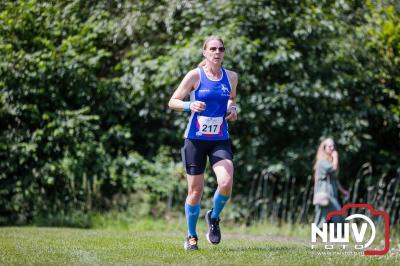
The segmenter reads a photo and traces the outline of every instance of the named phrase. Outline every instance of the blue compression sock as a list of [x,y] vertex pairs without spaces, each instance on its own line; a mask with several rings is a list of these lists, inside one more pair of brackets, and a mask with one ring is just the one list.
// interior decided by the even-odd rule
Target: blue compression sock
[[213,210],[211,214],[211,218],[214,219],[219,218],[219,216],[221,212],[229,198],[229,196],[225,196],[220,194],[218,190],[217,190],[214,195],[214,200],[213,198],[214,203],[213,206]]
[[192,205],[185,203],[185,212],[188,229],[188,235],[194,236],[197,237],[196,226],[197,222],[200,212],[200,204]]

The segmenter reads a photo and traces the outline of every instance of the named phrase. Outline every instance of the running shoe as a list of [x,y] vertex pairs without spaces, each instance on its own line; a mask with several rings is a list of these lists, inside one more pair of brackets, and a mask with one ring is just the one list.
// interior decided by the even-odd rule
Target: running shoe
[[198,250],[198,245],[197,247],[198,239],[199,238],[192,236],[188,236],[184,243],[184,249],[187,250]]
[[219,218],[215,219],[211,218],[212,209],[206,213],[205,218],[207,224],[207,228],[208,227],[206,236],[209,243],[213,244],[217,244],[220,243],[221,239],[221,234],[219,224],[220,220]]

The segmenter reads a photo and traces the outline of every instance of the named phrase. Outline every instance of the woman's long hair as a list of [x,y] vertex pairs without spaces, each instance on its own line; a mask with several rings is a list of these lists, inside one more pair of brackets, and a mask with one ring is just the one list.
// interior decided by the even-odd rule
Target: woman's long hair
[[[317,150],[315,158],[313,167],[314,173],[314,181],[317,181],[318,175],[317,171],[318,169],[318,162],[321,160],[327,160],[331,162],[333,161],[333,157],[325,152],[325,148],[327,143],[331,141],[333,144],[334,142],[332,138],[325,138],[320,144]],[[339,163],[336,171],[338,174],[339,167]]]
[[[223,46],[224,44],[223,39],[221,37],[214,35],[212,36],[207,37],[203,44],[203,50],[206,50],[207,48],[208,42],[212,41],[210,40],[215,40],[219,41]],[[204,59],[197,65],[201,67],[202,67],[206,65],[206,59]]]

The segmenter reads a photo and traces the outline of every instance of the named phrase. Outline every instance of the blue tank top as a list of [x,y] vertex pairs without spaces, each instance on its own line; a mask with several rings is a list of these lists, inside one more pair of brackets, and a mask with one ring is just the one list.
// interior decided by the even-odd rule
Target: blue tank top
[[220,80],[212,80],[208,78],[202,67],[199,67],[200,79],[198,87],[190,93],[190,102],[199,101],[205,102],[206,106],[205,110],[202,112],[191,112],[191,115],[185,131],[184,137],[189,139],[210,140],[224,140],[229,139],[228,124],[225,118],[227,111],[227,104],[230,97],[231,87],[229,79],[225,69],[221,68],[222,74]]

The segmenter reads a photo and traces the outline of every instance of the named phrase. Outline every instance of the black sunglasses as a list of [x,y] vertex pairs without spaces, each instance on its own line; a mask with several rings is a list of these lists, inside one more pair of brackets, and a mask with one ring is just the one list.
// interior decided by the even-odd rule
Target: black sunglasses
[[217,47],[219,48],[215,47],[210,47],[209,50],[213,52],[217,51],[217,48],[219,52],[224,52],[225,50],[225,48],[223,47]]

